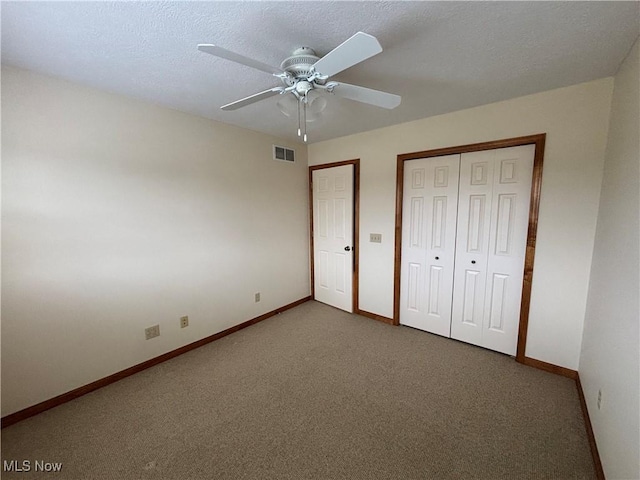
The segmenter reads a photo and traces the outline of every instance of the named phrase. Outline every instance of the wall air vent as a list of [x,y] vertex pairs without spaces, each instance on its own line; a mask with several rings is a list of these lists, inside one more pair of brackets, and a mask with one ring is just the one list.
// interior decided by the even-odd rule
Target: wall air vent
[[279,160],[291,162],[295,161],[295,154],[294,150],[281,146],[273,145],[273,157],[275,160]]

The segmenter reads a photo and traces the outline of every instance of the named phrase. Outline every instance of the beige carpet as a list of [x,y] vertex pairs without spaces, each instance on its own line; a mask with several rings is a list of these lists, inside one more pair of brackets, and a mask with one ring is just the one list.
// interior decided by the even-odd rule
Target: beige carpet
[[345,313],[313,301],[61,406],[2,430],[2,460],[36,461],[63,462],[61,473],[3,473],[2,479],[251,479],[463,479],[467,478],[550,479],[595,478],[576,387],[572,380],[521,365],[506,356],[404,327],[396,327]]

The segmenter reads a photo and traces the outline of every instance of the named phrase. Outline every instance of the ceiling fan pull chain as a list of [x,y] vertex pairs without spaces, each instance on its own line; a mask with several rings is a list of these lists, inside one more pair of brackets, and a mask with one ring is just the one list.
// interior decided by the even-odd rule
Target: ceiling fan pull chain
[[299,138],[301,135],[301,115],[300,111],[301,107],[300,103],[302,103],[298,100],[297,104],[298,122],[298,130],[297,132]]
[[306,92],[305,95],[303,99],[303,124],[304,132],[303,141],[307,143],[307,135],[306,131],[307,127],[306,116],[307,101],[308,97]]

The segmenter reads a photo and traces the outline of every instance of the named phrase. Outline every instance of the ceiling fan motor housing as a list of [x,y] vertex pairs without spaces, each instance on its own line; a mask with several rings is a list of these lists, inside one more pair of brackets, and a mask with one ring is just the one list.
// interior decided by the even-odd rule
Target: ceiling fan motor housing
[[311,69],[312,67],[319,59],[314,50],[308,47],[300,47],[293,52],[293,55],[285,59],[281,64],[280,68],[284,71],[290,73],[295,79],[305,79],[312,74]]

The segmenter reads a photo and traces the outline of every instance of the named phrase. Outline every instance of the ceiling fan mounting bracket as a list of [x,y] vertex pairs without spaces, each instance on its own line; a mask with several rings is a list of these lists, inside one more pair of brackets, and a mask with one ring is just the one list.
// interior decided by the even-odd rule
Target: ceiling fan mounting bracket
[[277,74],[273,74],[275,77],[280,78],[283,83],[289,87],[294,86],[296,82],[296,79],[288,72],[285,72]]
[[325,90],[330,93],[333,93],[335,87],[339,85],[339,83],[335,82],[332,81],[332,82],[327,83],[324,87]]

